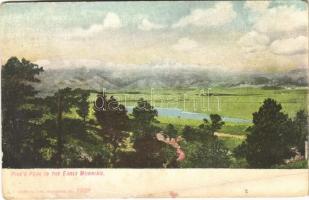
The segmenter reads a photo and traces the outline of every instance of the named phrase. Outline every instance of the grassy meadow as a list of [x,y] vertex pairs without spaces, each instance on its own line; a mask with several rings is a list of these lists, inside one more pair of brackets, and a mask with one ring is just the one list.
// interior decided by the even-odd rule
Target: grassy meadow
[[[134,106],[139,98],[143,98],[150,101],[152,100],[154,107],[171,108],[178,108],[186,112],[193,112],[209,114],[216,113],[222,116],[250,120],[252,119],[252,113],[258,110],[258,109],[266,98],[271,98],[276,100],[282,104],[284,112],[293,117],[297,111],[301,109],[307,109],[306,105],[308,89],[304,88],[278,89],[265,89],[252,87],[240,88],[227,88],[217,87],[209,89],[209,98],[207,88],[203,89],[160,89],[132,91],[107,91],[107,93],[112,95],[123,104],[127,106]],[[94,101],[96,95],[92,94],[89,101]],[[208,98],[209,100],[209,108],[208,105]]]

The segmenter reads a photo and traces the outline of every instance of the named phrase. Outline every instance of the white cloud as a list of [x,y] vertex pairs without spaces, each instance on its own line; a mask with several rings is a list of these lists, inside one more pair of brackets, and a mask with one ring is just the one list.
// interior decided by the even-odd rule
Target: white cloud
[[262,16],[258,18],[253,27],[253,28],[259,32],[263,33],[278,34],[296,32],[305,32],[308,25],[308,17],[307,10],[300,10],[298,9],[294,6],[278,6],[280,7],[275,7],[267,10]]
[[233,8],[233,4],[230,2],[217,2],[213,8],[203,9],[198,9],[192,10],[190,14],[189,15],[182,18],[176,23],[172,25],[173,28],[182,27],[184,27],[190,25],[199,26],[212,27],[221,26],[226,24],[230,22],[235,18],[237,14],[234,10]]
[[118,29],[118,28],[122,27],[122,23],[121,20],[117,14],[110,12],[108,12],[103,22],[103,27],[106,28]]
[[155,30],[165,28],[166,26],[152,22],[147,19],[148,18],[144,18],[138,26],[139,29],[145,31]]
[[42,59],[43,60],[38,60],[34,62],[45,69],[55,69],[70,68],[74,68],[85,67],[94,68],[101,67],[103,62],[101,60],[93,59],[54,59],[50,60]]
[[300,37],[285,39],[277,40],[273,42],[270,46],[271,51],[276,54],[291,55],[299,54],[303,54],[307,52],[308,48],[308,38],[303,36],[298,36]]
[[198,47],[199,46],[197,42],[194,40],[187,38],[182,38],[178,40],[177,43],[172,46],[173,49],[179,51],[189,51],[194,49]]
[[270,4],[270,1],[246,1],[244,5],[245,8],[247,8],[256,13],[262,13],[266,11]]
[[73,34],[79,36],[86,36],[95,34],[107,29],[118,29],[122,27],[122,23],[120,18],[117,14],[110,12],[108,12],[103,20],[104,21],[100,24],[95,24],[91,25],[88,29],[79,28],[75,29]]
[[[281,6],[270,8],[266,8],[256,17],[251,31],[242,36],[239,41],[240,46],[248,53],[253,53],[254,59],[260,59],[256,57],[262,56],[266,59],[266,56],[278,58],[277,62],[289,63],[286,65],[291,65],[291,63],[297,63],[298,61],[293,59],[292,55],[298,55],[306,58],[306,53],[308,49],[308,39],[306,35],[308,34],[308,21],[307,10],[300,9],[293,6]],[[280,63],[280,66],[284,64]],[[252,2],[251,6],[253,6]]]
[[238,44],[247,52],[255,52],[265,50],[270,41],[268,36],[259,33],[255,31],[251,31],[243,36],[239,39]]

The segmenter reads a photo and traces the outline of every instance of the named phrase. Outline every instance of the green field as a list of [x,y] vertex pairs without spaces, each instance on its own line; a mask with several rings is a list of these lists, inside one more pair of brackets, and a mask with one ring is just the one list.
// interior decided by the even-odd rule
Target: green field
[[[153,102],[152,103],[155,107],[170,108],[178,108],[184,111],[190,112],[205,113],[205,114],[216,113],[222,116],[252,120],[252,113],[258,110],[265,98],[272,98],[281,103],[284,112],[286,112],[290,116],[294,116],[297,111],[301,109],[307,110],[307,99],[308,89],[304,88],[282,89],[266,89],[250,87],[244,88],[223,88],[219,87],[217,88],[212,88],[209,92],[209,98],[207,89],[204,89],[204,93],[201,89],[175,89],[171,90],[167,89],[156,89],[152,90],[152,96],[151,94],[151,90],[127,91],[107,91],[107,94],[112,95],[123,104],[127,106],[134,106],[139,98],[143,98]],[[93,102],[96,96],[95,94],[94,94],[90,98]],[[209,100],[209,109],[208,106],[208,98]]]
[[[208,108],[208,94],[207,90],[202,91],[202,89],[176,89],[172,90],[166,89],[154,89],[151,96],[151,90],[125,91],[108,91],[106,92],[108,96],[112,95],[123,104],[126,106],[135,106],[138,99],[143,98],[149,100],[155,107],[168,108],[177,108],[183,111],[209,114],[214,113],[221,115],[223,117],[229,117],[250,120],[252,120],[252,113],[256,112],[266,98],[272,98],[281,103],[284,112],[293,117],[298,110],[303,109],[307,111],[307,100],[308,88],[277,89],[268,90],[260,88],[250,87],[246,88],[212,88],[209,92],[209,111]],[[178,117],[158,116],[158,119],[162,125],[172,124],[179,130],[186,125],[195,126],[201,125],[201,120],[180,118]],[[243,122],[239,123],[233,122],[226,122],[220,132],[229,134],[242,135],[246,133],[246,129],[253,124]],[[92,104],[96,98],[96,94],[92,93],[89,100]],[[90,107],[90,118],[94,118],[92,106]],[[74,112],[70,114],[70,117],[74,117]]]

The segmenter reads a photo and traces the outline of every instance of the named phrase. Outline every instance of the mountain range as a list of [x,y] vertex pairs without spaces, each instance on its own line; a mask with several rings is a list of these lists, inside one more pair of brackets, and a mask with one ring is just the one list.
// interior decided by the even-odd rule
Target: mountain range
[[111,90],[131,90],[138,89],[161,88],[184,88],[221,86],[228,87],[255,86],[261,87],[268,86],[284,87],[303,86],[308,86],[308,82],[307,78],[308,70],[303,68],[296,69],[285,72],[276,72],[270,73],[223,71],[218,68],[206,69],[199,66],[191,66],[174,63],[163,63],[159,64],[150,64],[139,67],[111,66],[89,67],[84,66],[78,67],[71,67],[52,69],[48,69],[39,75],[40,83],[35,85],[36,89],[46,94],[51,93],[60,88],[68,87],[95,90],[101,90],[104,88]]

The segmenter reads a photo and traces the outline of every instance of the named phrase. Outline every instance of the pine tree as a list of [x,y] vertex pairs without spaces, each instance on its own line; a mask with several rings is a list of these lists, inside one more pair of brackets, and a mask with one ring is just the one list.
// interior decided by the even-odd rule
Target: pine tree
[[107,144],[111,146],[111,152],[110,167],[116,166],[119,158],[119,148],[123,145],[124,141],[129,135],[127,131],[128,129],[128,123],[129,119],[127,115],[127,111],[125,107],[121,104],[112,96],[108,100],[105,95],[101,95],[99,94],[95,103],[95,115],[97,120],[101,127],[101,134]]
[[292,122],[288,117],[288,115],[283,113],[281,104],[272,99],[266,99],[263,104],[259,109],[258,112],[253,113],[253,126],[248,129],[250,132],[247,136],[246,140],[239,148],[235,150],[236,153],[244,155],[250,167],[257,168],[268,168],[274,165],[283,163],[284,159],[288,159],[293,155],[291,150],[292,146],[293,148],[295,135],[293,133],[293,126]]
[[[2,115],[3,163],[3,167],[24,167],[28,165],[32,165],[38,159],[32,146],[30,149],[27,141],[39,130],[35,120],[42,116],[42,111],[38,105],[36,105],[37,98],[34,96],[38,93],[31,84],[41,82],[37,77],[43,70],[43,68],[25,59],[20,60],[15,57],[11,57],[6,64],[2,66],[1,72],[2,74],[1,78],[2,100]],[[26,156],[25,153],[29,153],[26,149],[31,150],[30,155]]]

